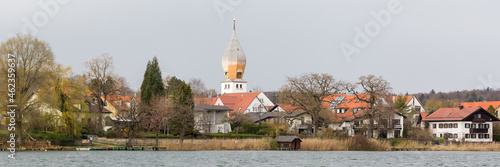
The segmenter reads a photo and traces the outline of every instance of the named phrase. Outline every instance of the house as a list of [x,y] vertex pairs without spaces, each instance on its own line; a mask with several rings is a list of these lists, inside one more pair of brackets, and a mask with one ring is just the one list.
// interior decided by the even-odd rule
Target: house
[[[106,131],[112,127],[107,121],[106,123],[106,118],[110,117],[112,112],[105,108],[103,108],[101,112],[99,112],[99,108],[96,100],[87,98],[85,101],[88,111],[88,115],[83,115],[82,113],[78,119],[84,121],[83,119],[87,118],[87,126],[89,127],[96,126],[99,119],[102,120],[102,126],[104,131]],[[81,109],[83,108],[79,107],[77,108]]]
[[[111,118],[126,118],[131,109],[131,103],[136,102],[137,102],[136,98],[134,96],[114,95],[108,95],[106,98],[105,109],[106,109],[112,112],[110,115]],[[104,95],[100,98],[104,99]]]
[[276,124],[279,118],[280,128],[285,128],[288,132],[297,134],[310,133],[312,132],[312,118],[307,112],[303,111],[287,111],[285,112],[252,112],[247,114],[252,121],[257,124],[267,123],[270,124]]
[[494,117],[495,115],[498,119],[500,115],[499,116],[500,105],[500,101],[484,101],[482,102],[462,102],[458,105],[462,105],[464,108],[475,107],[480,107],[486,110],[491,106],[495,109],[495,112]]
[[225,106],[211,105],[195,105],[194,111],[195,110],[194,116],[195,122],[195,129],[199,130],[202,133],[227,133],[231,131],[231,127],[229,123],[225,122],[224,121],[224,120],[227,115],[228,111],[229,111],[233,110]]
[[399,97],[403,98],[406,97],[406,101],[405,103],[408,108],[407,113],[409,114],[413,112],[417,118],[419,116],[421,112],[425,112],[425,110],[422,104],[418,98],[414,95],[403,95],[405,96],[398,95],[394,95],[396,96],[392,96],[393,104]]
[[251,112],[265,112],[269,109],[265,109],[270,106],[274,106],[274,105],[264,93],[260,92],[243,92],[241,93],[226,93],[218,97],[214,105],[226,106],[232,110],[232,112],[236,112],[239,114],[245,114]]
[[[398,112],[394,111],[385,111],[377,113],[379,115],[374,121],[374,125],[373,136],[379,138],[397,138],[403,135],[402,133],[404,128],[403,120],[407,117],[402,114]],[[344,119],[342,125],[341,124],[342,129],[346,132],[348,136],[353,136],[357,134],[362,134],[366,136],[368,132],[368,128],[370,123],[370,119],[366,117],[367,115],[367,110],[360,110],[354,114]]]
[[430,130],[434,138],[442,137],[450,141],[480,142],[491,142],[493,137],[493,130],[492,121],[499,121],[499,119],[494,116],[481,107],[472,107],[464,108],[462,105],[457,108],[443,108],[439,109],[433,113],[424,118],[423,121],[428,122],[430,126]]
[[299,137],[295,136],[278,136],[277,141],[277,142],[280,146],[280,149],[289,150],[300,150],[302,141]]

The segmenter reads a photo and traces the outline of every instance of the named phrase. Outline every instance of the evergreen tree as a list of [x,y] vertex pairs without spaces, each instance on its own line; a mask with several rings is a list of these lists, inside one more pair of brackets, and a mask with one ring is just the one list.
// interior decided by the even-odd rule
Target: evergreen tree
[[183,81],[179,79],[174,76],[172,77],[167,81],[166,92],[167,95],[170,96],[174,93],[174,91],[179,89]]
[[187,84],[182,80],[177,89],[174,89],[169,97],[169,99],[173,108],[173,115],[169,122],[174,132],[178,132],[180,139],[180,143],[182,144],[185,134],[193,134],[194,124],[194,100],[191,89],[189,84]]
[[405,115],[407,116],[409,108],[410,107],[406,105],[406,102],[408,98],[408,96],[398,96],[395,101],[394,104],[394,108],[396,108],[400,113]]
[[158,62],[157,57],[154,57],[152,61],[148,61],[147,67],[144,76],[143,82],[141,86],[141,99],[145,104],[150,105],[152,97],[161,97],[165,96],[165,87],[162,80],[162,76],[160,68]]
[[495,116],[496,116],[496,109],[491,105],[490,105],[487,110],[488,112]]
[[436,93],[433,88],[430,93],[432,95]]

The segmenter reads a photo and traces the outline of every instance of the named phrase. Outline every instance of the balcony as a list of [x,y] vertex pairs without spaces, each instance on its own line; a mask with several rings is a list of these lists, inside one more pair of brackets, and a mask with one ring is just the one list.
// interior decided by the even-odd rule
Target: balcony
[[488,133],[488,129],[482,128],[471,128],[469,133]]
[[475,118],[471,121],[474,123],[483,123],[487,121],[486,119],[482,118]]

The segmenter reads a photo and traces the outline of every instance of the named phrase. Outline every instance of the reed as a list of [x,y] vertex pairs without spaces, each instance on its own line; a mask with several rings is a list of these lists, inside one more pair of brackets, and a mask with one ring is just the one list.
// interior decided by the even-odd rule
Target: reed
[[392,149],[389,142],[382,140],[373,139],[369,139],[362,137],[355,136],[351,138],[345,139],[303,139],[303,142],[301,144],[301,150],[314,151],[388,151]]
[[164,142],[159,145],[161,147],[165,147],[169,150],[186,150],[190,151],[199,150],[271,150],[271,142],[274,141],[270,138],[264,138],[262,139],[209,139],[203,140],[199,139],[193,140],[185,140],[182,145],[179,142],[179,140],[174,139]]
[[500,151],[500,143],[450,143],[450,144],[442,146],[434,146],[429,149],[431,151]]

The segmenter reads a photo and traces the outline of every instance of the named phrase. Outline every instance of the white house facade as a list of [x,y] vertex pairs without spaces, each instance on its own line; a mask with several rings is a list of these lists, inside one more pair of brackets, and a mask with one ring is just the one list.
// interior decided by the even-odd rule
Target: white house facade
[[492,121],[500,121],[496,117],[492,115],[482,108],[480,107],[466,108],[460,107],[458,108],[442,108],[429,115],[422,120],[429,123],[431,133],[434,138],[443,138],[446,140],[460,142],[493,142],[493,128]]

